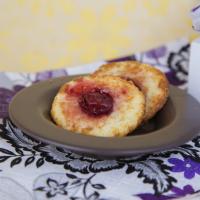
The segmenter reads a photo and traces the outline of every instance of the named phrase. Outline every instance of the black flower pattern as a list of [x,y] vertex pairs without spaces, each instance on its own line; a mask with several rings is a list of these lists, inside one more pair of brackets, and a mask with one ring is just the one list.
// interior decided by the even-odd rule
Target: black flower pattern
[[198,136],[192,140],[196,147],[200,148],[200,136]]
[[26,167],[31,164],[35,162],[36,163],[36,167],[41,167],[44,163],[44,158],[40,156],[40,152],[39,154],[35,148],[42,143],[35,140],[28,136],[25,136],[23,132],[19,129],[16,128],[10,121],[5,119],[3,124],[0,124],[0,136],[3,138],[14,147],[15,151],[8,150],[3,148],[0,148],[0,162],[5,162],[3,161],[9,160],[10,162],[10,167],[14,167],[15,165],[19,165],[24,159],[24,166]]
[[175,148],[170,149],[166,151],[163,151],[158,153],[154,153],[153,156],[155,157],[159,157],[168,158],[172,155],[175,154],[173,155],[177,154],[175,155],[180,155],[184,158],[190,157],[194,160],[199,157],[199,151],[197,147],[196,149],[194,143],[197,144],[198,142],[198,140],[199,136],[198,136],[192,141],[194,142],[188,142],[188,143]]
[[[198,151],[194,146],[195,143],[197,146],[198,137],[192,142],[181,146],[171,150],[165,151],[158,153],[134,157],[124,158],[119,159],[115,160],[103,160],[76,154],[65,149],[43,143],[32,138],[28,136],[18,129],[11,123],[9,119],[4,119],[3,123],[0,127],[2,131],[0,134],[9,143],[15,148],[15,152],[5,149],[0,149],[0,150],[4,155],[0,157],[0,162],[4,162],[10,159],[10,166],[12,167],[19,164],[24,160],[21,158],[26,158],[24,162],[25,167],[31,164],[35,163],[36,167],[40,167],[46,162],[50,162],[54,164],[61,165],[67,170],[74,172],[80,172],[84,174],[95,173],[117,169],[126,169],[126,174],[134,173],[138,173],[138,178],[142,178],[144,183],[148,183],[152,185],[154,189],[155,193],[159,194],[168,191],[173,185],[177,181],[170,174],[171,168],[164,163],[165,158],[169,158],[173,154],[179,154],[184,157],[190,156],[193,160],[199,158]],[[56,185],[54,182],[54,186]]]
[[[74,172],[79,172],[83,174],[96,173],[124,168],[127,174],[136,173],[138,177],[142,179],[144,183],[147,183],[152,185],[156,194],[161,194],[168,191],[173,187],[177,180],[170,175],[171,167],[165,163],[165,159],[175,154],[180,155],[183,157],[189,157],[197,162],[200,162],[200,156],[197,148],[199,144],[199,137],[195,138],[193,141],[174,149],[157,153],[126,158],[122,158],[114,160],[104,160],[88,157],[71,152],[65,149],[43,143],[28,136],[12,124],[9,119],[4,119],[2,124],[0,126],[0,136],[3,138],[14,147],[15,151],[7,150],[9,149],[0,148],[0,162],[10,162],[10,168],[23,163],[25,167],[35,164],[36,167],[41,167],[45,162],[49,162],[63,166],[67,170]],[[48,187],[51,187],[48,194],[49,196],[54,195],[59,192],[64,194],[64,192],[59,190],[64,188],[63,184],[56,189],[53,187],[58,187],[54,181],[48,181]],[[47,191],[47,187],[42,189]]]
[[85,178],[80,178],[73,174],[51,173],[53,174],[45,174],[40,177],[37,178],[34,184],[34,189],[36,196],[40,195],[45,196],[47,197],[45,198],[52,198],[58,196],[59,196],[59,199],[64,199],[77,200],[75,199],[84,200],[103,200],[101,197],[101,191],[106,189],[106,187],[102,184],[94,182],[93,179],[96,175],[96,174],[91,175]]
[[189,55],[190,46],[188,43],[187,45],[182,47],[178,52],[173,52],[169,54],[168,61],[168,65],[171,70],[167,75],[168,78],[171,83],[175,85],[180,85],[187,82],[188,78],[189,57]]
[[46,182],[46,186],[42,186],[42,187],[35,188],[36,191],[45,191],[46,193],[46,197],[50,198],[56,196],[58,194],[65,195],[69,194],[68,193],[66,189],[67,189],[68,182],[67,182],[60,184],[55,180],[50,178],[48,178]]
[[[7,152],[4,149],[4,154],[13,154],[0,157],[0,160],[3,162],[10,159],[10,164],[12,167],[21,163],[22,163],[24,157],[26,158],[24,162],[25,167],[28,165],[35,163],[36,167],[40,167],[46,162],[50,162],[54,164],[61,165],[67,170],[74,172],[80,172],[83,174],[96,173],[118,169],[126,169],[126,174],[134,173],[138,173],[138,177],[143,179],[144,183],[148,183],[152,185],[155,190],[155,193],[161,193],[169,190],[176,181],[173,177],[171,177],[169,172],[170,168],[162,161],[162,157],[156,158],[151,155],[147,155],[135,157],[127,158],[123,158],[115,160],[104,160],[88,157],[82,155],[76,154],[65,149],[43,143],[35,140],[26,135],[12,124],[9,119],[4,119],[2,125],[0,125],[1,132],[0,135],[4,138],[14,147],[16,152]],[[11,159],[14,157],[14,160]]]

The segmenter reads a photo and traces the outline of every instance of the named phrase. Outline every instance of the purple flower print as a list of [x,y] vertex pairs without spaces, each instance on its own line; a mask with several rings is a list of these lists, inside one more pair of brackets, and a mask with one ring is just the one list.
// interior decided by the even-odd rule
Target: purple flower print
[[168,195],[160,195],[158,196],[150,193],[146,193],[137,195],[138,196],[143,200],[165,200],[174,199],[174,198],[186,196],[186,195],[195,193],[195,192],[191,185],[187,185],[183,187],[183,189],[177,187],[173,187],[171,190],[172,194]]
[[170,161],[168,162],[174,165],[173,167],[172,165],[172,172],[184,172],[184,177],[188,179],[192,179],[195,175],[196,173],[200,175],[200,163],[198,163],[194,161],[189,158],[187,158],[184,160],[179,159],[175,158],[171,158],[167,161]]
[[167,49],[165,46],[161,46],[161,47],[154,49],[150,50],[145,53],[148,58],[152,58],[157,60],[158,59],[164,56],[165,56]]
[[188,79],[188,73],[190,49],[190,45],[188,44],[184,46],[177,52],[171,52],[167,60],[168,68],[169,66],[170,71],[167,75],[168,78],[170,82],[171,83],[175,85],[180,85],[186,83]]
[[198,10],[199,8],[200,10],[200,5],[197,6],[192,9],[192,12],[194,12]]
[[147,193],[142,194],[136,195],[138,196],[143,200],[168,200],[173,198],[175,197],[173,197],[162,195],[157,196],[153,194]]
[[59,70],[50,71],[38,72],[36,75],[36,80],[35,82],[46,80],[51,78],[62,77],[60,76],[65,76],[67,75],[67,71],[63,69],[59,69]]
[[21,85],[14,85],[13,90],[15,94],[21,90],[25,88],[25,86]]
[[172,71],[170,71],[165,74],[167,78],[170,83],[171,84],[176,86],[180,86],[186,82],[184,81],[180,81],[182,80],[177,79],[176,74],[176,72]]
[[195,192],[191,185],[187,185],[182,188],[184,189],[181,189],[177,187],[173,187],[171,190],[175,195],[177,197],[186,196],[186,195],[195,193]]
[[8,117],[8,106],[13,96],[19,91],[25,87],[21,85],[15,85],[13,88],[13,90],[11,90],[4,88],[0,88],[0,118],[3,118]]

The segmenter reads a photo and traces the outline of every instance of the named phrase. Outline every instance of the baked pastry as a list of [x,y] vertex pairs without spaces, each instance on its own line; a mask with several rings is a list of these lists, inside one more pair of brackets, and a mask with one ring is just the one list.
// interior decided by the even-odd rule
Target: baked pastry
[[145,96],[146,105],[145,112],[144,121],[146,121],[150,119],[163,107],[166,102],[168,96],[169,90],[168,82],[166,76],[159,70],[147,64],[144,64],[137,61],[126,61],[124,62],[115,62],[102,65],[94,74],[96,76],[102,76],[109,75],[120,76],[120,77],[133,82],[143,93]]
[[51,115],[56,124],[70,131],[89,135],[106,137],[125,136],[139,126],[143,119],[145,108],[145,101],[144,96],[140,90],[133,84],[119,77],[111,76],[97,77],[99,76],[85,76],[66,83],[62,86],[54,99],[51,110]]

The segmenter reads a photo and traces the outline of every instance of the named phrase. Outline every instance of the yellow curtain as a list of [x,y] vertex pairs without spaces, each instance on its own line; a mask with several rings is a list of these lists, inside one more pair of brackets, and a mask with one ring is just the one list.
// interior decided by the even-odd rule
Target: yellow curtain
[[189,12],[192,7],[199,3],[199,0],[100,0],[5,0],[1,0],[0,5],[0,70],[15,71],[36,71],[40,70],[60,68],[64,66],[74,66],[77,64],[87,63],[93,61],[112,58],[144,50],[174,39],[185,36],[190,38],[194,38],[195,34],[192,29],[191,20],[189,16]]

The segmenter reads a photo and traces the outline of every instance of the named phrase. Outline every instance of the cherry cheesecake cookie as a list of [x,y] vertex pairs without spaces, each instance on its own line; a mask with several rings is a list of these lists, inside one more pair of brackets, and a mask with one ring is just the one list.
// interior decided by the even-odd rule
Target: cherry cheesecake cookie
[[66,83],[61,87],[54,99],[51,110],[51,116],[56,124],[61,127],[72,132],[95,136],[110,137],[125,136],[137,128],[143,120],[145,109],[145,98],[143,94],[135,85],[128,81],[116,76],[96,76],[87,76],[76,79]]
[[144,64],[137,61],[126,61],[122,62],[115,62],[102,65],[94,74],[94,76],[102,76],[109,75],[118,76],[134,83],[143,93],[145,97],[145,112],[144,121],[148,121],[150,119],[163,107],[167,100],[167,98],[169,94],[169,88],[168,81],[165,75],[159,70],[147,64]]

